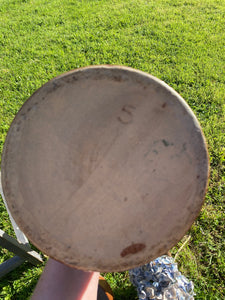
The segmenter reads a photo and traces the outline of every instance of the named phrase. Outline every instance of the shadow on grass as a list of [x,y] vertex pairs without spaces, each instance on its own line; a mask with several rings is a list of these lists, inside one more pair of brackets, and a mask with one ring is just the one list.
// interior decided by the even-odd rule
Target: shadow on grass
[[120,286],[120,287],[114,289],[113,291],[114,295],[114,299],[117,300],[134,300],[138,299],[137,295],[137,291],[136,291],[135,287],[131,286],[123,287]]
[[2,278],[1,277],[0,286],[0,299],[6,299],[5,297],[7,296],[7,299],[13,300],[24,300],[29,299],[34,289],[41,274],[43,265],[37,266],[35,266],[27,262],[25,262],[25,263],[9,273]]
[[[34,266],[26,261],[25,263],[9,273],[2,278],[0,282],[0,299],[21,300],[28,300],[31,296],[41,274],[44,268],[44,263],[38,266]],[[130,284],[132,283],[127,284],[127,282],[123,280],[123,276],[117,280],[117,285],[113,289],[114,296],[114,300],[138,300],[137,293],[135,287]]]

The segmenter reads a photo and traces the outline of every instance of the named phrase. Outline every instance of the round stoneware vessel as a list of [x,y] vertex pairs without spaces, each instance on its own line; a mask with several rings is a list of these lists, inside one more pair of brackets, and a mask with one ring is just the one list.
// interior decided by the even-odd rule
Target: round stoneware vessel
[[150,75],[130,68],[115,66],[94,66],[75,70],[62,75],[45,84],[30,97],[15,117],[7,136],[2,159],[2,181],[4,193],[10,210],[16,222],[35,246],[51,257],[68,265],[85,270],[104,271],[122,271],[141,265],[165,253],[181,239],[196,218],[202,206],[208,179],[208,157],[206,145],[199,123],[190,108],[181,97],[165,83]]

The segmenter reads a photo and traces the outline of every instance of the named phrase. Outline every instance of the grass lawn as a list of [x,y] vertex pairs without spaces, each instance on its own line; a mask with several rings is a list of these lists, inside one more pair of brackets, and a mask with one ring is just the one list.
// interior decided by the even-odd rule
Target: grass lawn
[[[84,0],[0,0],[0,154],[2,150],[4,141],[11,122],[21,106],[32,93],[43,84],[57,75],[78,67],[100,64],[113,64],[129,66],[149,73],[163,80],[177,91],[186,100],[197,116],[201,124],[208,143],[211,168],[210,181],[205,203],[200,215],[182,241],[170,251],[176,258],[181,272],[194,282],[196,295],[196,299],[225,299],[225,232],[224,228],[225,214],[224,198],[225,194],[225,69],[225,0],[207,0],[203,1],[193,0]],[[44,267],[34,267],[26,263],[0,281],[0,299],[28,299]],[[137,299],[134,289],[129,282],[127,272],[121,273],[105,274],[114,291],[116,299]],[[13,234],[7,213],[1,200],[0,205],[0,227],[9,234]],[[0,258],[2,262],[13,255],[2,248]],[[178,252],[183,243],[183,248]]]

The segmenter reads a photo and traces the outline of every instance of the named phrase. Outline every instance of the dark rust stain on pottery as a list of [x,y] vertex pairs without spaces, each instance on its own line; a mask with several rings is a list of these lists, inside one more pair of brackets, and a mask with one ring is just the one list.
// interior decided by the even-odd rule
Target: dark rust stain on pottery
[[129,246],[123,249],[120,255],[122,256],[120,257],[124,257],[128,255],[129,254],[135,254],[143,250],[146,246],[145,244],[141,243],[135,243],[137,244],[132,244]]

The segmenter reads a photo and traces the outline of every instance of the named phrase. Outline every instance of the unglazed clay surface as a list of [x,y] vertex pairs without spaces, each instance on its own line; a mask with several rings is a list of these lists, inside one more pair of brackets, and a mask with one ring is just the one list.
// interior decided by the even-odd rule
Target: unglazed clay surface
[[2,163],[2,180],[4,192],[9,208],[17,223],[32,242],[46,254],[66,264],[86,270],[113,271],[126,270],[145,263],[163,254],[179,241],[189,228],[201,209],[207,184],[208,174],[208,156],[204,138],[197,119],[183,99],[172,89],[161,81],[147,74],[130,68],[114,66],[98,66],[72,71],[62,75],[47,83],[29,98],[15,118],[9,131],[4,148]]

